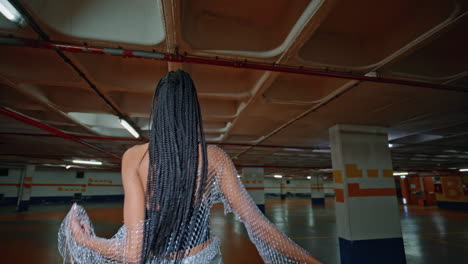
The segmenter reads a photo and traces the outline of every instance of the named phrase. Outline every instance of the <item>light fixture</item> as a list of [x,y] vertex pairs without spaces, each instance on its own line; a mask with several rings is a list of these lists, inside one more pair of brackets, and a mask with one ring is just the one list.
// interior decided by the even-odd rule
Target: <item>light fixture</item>
[[315,152],[320,153],[330,153],[331,151],[331,149],[314,149],[311,151]]
[[388,146],[390,148],[394,147],[393,146],[393,144],[389,143]]
[[407,204],[407,202],[406,198],[402,198],[403,204]]
[[240,178],[242,176],[238,175],[237,174],[237,178]]
[[69,165],[66,165],[65,168],[67,169],[69,169],[73,166]]
[[284,176],[280,175],[274,175],[274,178],[282,178]]
[[98,161],[81,160],[74,160],[71,162],[78,164],[94,165],[102,165],[102,162]]
[[459,169],[460,172],[464,172],[468,171],[468,168],[462,168],[464,169]]
[[408,175],[408,172],[394,172],[393,175],[396,176]]
[[312,176],[307,176],[307,180],[308,178],[310,181],[311,177]]
[[21,22],[21,15],[11,3],[7,0],[0,0],[0,13],[1,13],[9,20],[13,22],[17,23]]
[[407,176],[403,175],[399,177],[402,179],[407,178],[405,177]]
[[304,150],[305,149],[293,148],[283,148],[284,151],[294,151],[303,152]]
[[120,121],[121,125],[129,131],[135,138],[139,138],[140,136],[136,130],[124,119],[120,119]]

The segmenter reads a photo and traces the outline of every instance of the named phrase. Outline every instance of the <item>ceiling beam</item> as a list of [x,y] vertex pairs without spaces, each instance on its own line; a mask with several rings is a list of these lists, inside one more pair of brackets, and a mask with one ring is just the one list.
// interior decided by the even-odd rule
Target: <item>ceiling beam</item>
[[[82,70],[65,54],[63,50],[58,49],[54,49],[58,56],[62,58],[66,64],[68,64],[88,85],[112,110],[120,119],[123,119],[129,124],[143,137],[140,128],[133,123],[118,107],[118,106],[105,96]],[[38,23],[34,19],[27,9],[17,0],[9,0],[10,2],[15,8],[24,18],[28,25],[38,34],[40,39],[44,41],[51,41],[50,37],[46,32],[42,30]]]
[[44,98],[40,98],[38,95],[34,95],[31,90],[26,88],[24,84],[18,84],[12,81],[5,77],[0,74],[0,80],[6,85],[14,89],[26,97],[36,102],[41,106],[55,113],[81,128],[85,130],[92,135],[97,135],[97,133],[87,126],[83,124],[78,122],[62,111],[56,107]]
[[17,120],[25,123],[39,128],[43,130],[57,135],[63,138],[74,141],[89,148],[93,149],[106,154],[120,161],[121,157],[105,150],[88,143],[82,140],[71,134],[66,133],[45,124],[39,122],[28,117],[3,107],[0,107],[0,114],[3,114]]
[[[256,143],[259,144],[270,138],[293,123],[314,112],[333,101],[365,81],[410,86],[419,87],[423,87],[422,83],[429,84],[429,82],[424,82],[402,79],[400,79],[387,82],[388,81],[370,81],[370,79],[379,80],[389,80],[389,78],[380,78],[376,73],[374,78],[366,74],[365,77],[369,77],[371,79],[363,78],[348,79],[351,80],[340,87],[323,99],[320,103],[315,105],[293,118],[287,121],[266,135],[261,137]],[[460,13],[460,5],[457,1],[457,8],[448,19],[434,27],[415,39],[411,41],[404,46],[388,56],[377,64],[374,65],[374,68],[369,71],[369,73],[374,73],[380,69],[389,65],[415,51],[431,41],[445,31],[450,26],[451,26],[468,14],[468,12]],[[468,89],[463,87],[458,87],[454,89],[450,88],[446,89],[439,89],[448,84],[430,83],[433,85],[439,86],[439,88],[431,87],[433,89],[462,92],[463,93],[467,93]],[[237,158],[250,150],[250,148],[236,155]],[[426,86],[425,88],[431,88]]]
[[92,53],[102,55],[109,55],[145,59],[152,59],[166,61],[211,65],[224,67],[241,68],[271,72],[279,72],[333,78],[362,81],[376,83],[392,84],[422,88],[468,93],[468,89],[464,87],[408,80],[404,79],[390,78],[350,73],[346,72],[330,71],[306,67],[282,64],[275,64],[242,60],[230,60],[219,57],[198,57],[190,54],[184,55],[151,52],[98,47],[94,47],[83,45],[50,41],[40,41],[29,39],[25,39],[5,37],[0,37],[0,45],[24,46],[34,48],[49,49],[80,53]]

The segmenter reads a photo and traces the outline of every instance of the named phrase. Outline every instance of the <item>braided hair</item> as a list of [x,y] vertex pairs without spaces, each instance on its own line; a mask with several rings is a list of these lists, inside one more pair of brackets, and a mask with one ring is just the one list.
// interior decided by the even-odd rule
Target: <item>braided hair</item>
[[[161,79],[153,96],[150,118],[149,167],[145,200],[146,209],[145,220],[146,220],[141,263],[154,256],[174,259],[173,252],[182,252],[192,246],[189,235],[196,227],[195,215],[198,207],[202,205],[202,195],[205,185],[207,174],[207,153],[199,103],[195,87],[189,74],[180,70],[169,73]],[[182,258],[184,256],[177,256],[175,260]]]

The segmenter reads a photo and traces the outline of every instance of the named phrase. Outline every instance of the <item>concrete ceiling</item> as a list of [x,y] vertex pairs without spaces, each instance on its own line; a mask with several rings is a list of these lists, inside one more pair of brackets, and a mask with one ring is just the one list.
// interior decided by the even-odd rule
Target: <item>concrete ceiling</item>
[[[86,53],[63,52],[66,58],[82,72],[103,96],[107,102],[54,50],[0,45],[0,105],[53,128],[78,137],[81,142],[61,138],[7,116],[0,115],[0,165],[32,163],[37,164],[68,164],[74,158],[103,160],[105,169],[117,169],[120,161],[107,154],[121,155],[125,149],[140,142],[131,140],[131,135],[118,124],[118,111],[145,134],[147,127],[152,94],[160,78],[171,69],[182,68],[190,73],[196,85],[202,109],[206,136],[210,142],[220,143],[239,166],[246,165],[265,166],[267,174],[308,175],[320,168],[330,168],[328,128],[337,123],[384,126],[388,128],[394,167],[418,170],[434,170],[468,167],[468,21],[468,0],[439,1],[373,0],[227,1],[142,0],[137,3],[123,0],[15,0],[30,14],[37,28],[24,24],[20,26],[10,22],[0,15],[0,37],[43,39],[45,35],[53,41],[103,47],[185,54],[291,65],[356,74],[374,74],[383,77],[466,87],[466,91],[439,90],[408,85],[389,84],[306,75],[153,60]],[[101,151],[86,146],[82,142],[98,147]],[[123,137],[128,139],[112,140],[108,137]],[[37,27],[45,34],[38,34]]]

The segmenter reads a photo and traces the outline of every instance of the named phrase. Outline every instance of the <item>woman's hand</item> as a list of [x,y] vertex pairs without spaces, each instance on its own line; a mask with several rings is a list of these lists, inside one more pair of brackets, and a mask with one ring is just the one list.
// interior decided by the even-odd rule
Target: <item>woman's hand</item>
[[77,243],[81,244],[85,246],[86,246],[87,242],[89,242],[91,237],[91,230],[89,225],[85,223],[81,223],[83,222],[75,215],[71,215],[73,216],[70,219],[70,228],[72,236],[73,236]]

